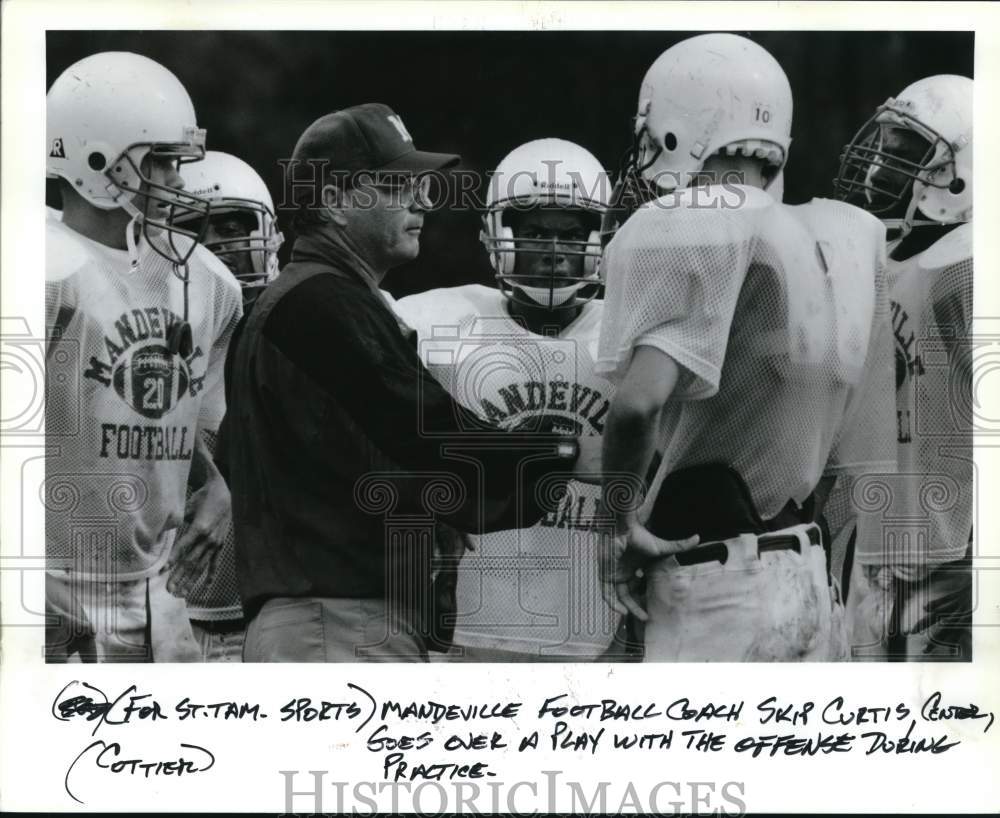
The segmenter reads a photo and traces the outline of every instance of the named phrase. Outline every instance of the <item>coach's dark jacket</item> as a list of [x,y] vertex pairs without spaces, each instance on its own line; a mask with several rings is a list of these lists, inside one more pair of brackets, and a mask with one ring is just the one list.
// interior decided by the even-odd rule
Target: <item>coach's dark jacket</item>
[[422,597],[430,582],[430,552],[412,542],[387,554],[387,525],[406,526],[405,515],[436,516],[460,529],[473,532],[531,525],[546,511],[535,503],[535,484],[543,475],[564,471],[571,465],[547,455],[553,450],[552,436],[503,434],[454,402],[419,361],[413,332],[401,324],[353,255],[323,234],[298,237],[290,262],[258,300],[237,346],[232,368],[232,411],[226,422],[228,473],[233,503],[237,565],[241,595],[248,618],[270,597],[385,597],[390,574],[398,591]]

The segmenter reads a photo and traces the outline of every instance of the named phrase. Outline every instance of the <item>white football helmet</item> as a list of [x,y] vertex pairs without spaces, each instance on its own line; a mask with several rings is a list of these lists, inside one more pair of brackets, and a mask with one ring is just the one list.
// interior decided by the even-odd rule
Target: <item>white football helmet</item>
[[278,252],[284,238],[277,228],[272,198],[265,183],[249,164],[233,155],[217,151],[207,151],[204,160],[184,167],[185,190],[210,202],[209,219],[218,214],[237,212],[249,215],[256,226],[247,238],[203,243],[205,247],[218,256],[249,252],[252,264],[253,276],[235,276],[243,287],[258,287],[270,283],[278,273]]
[[[490,181],[480,238],[489,255],[501,292],[513,301],[524,302],[523,292],[531,306],[543,305],[551,309],[575,306],[596,296],[600,285],[599,272],[601,253],[600,220],[607,208],[610,180],[600,162],[587,149],[563,139],[547,138],[532,141],[515,148],[500,162]],[[594,223],[586,241],[516,238],[508,219],[512,211],[525,210],[539,206],[568,208],[592,214]],[[570,285],[555,287],[555,278],[548,288],[531,287],[526,280],[531,277],[515,273],[517,254],[556,254],[558,248],[560,254],[583,257],[583,277],[568,277]],[[591,291],[586,298],[578,294],[588,287]]]
[[[174,211],[204,216],[208,203],[174,188],[153,183],[141,170],[143,159],[149,154],[182,162],[202,160],[205,150],[205,131],[197,126],[193,104],[186,90],[171,72],[151,59],[128,52],[106,52],[88,56],[63,71],[47,93],[46,177],[62,177],[90,204],[104,210],[123,208],[142,223],[148,241],[148,226],[168,232],[169,248],[161,241],[150,241],[151,246],[176,264],[183,264],[194,249],[194,240],[179,249],[172,240],[172,232],[181,232],[196,240],[197,233],[170,226],[169,219],[157,216],[154,202],[169,204]],[[140,212],[131,200],[145,182],[146,192],[144,212]]]
[[624,172],[644,181],[655,196],[688,186],[710,156],[723,151],[762,158],[772,169],[768,182],[785,166],[791,140],[792,98],[789,82],[781,66],[765,49],[748,39],[731,34],[717,33],[694,36],[669,48],[649,67],[641,86],[634,126],[634,144]]
[[[886,225],[908,233],[914,225],[965,222],[972,220],[973,194],[973,79],[956,75],[939,75],[922,79],[910,85],[897,97],[888,99],[861,128],[844,150],[835,184],[837,195],[843,199],[852,199],[875,215],[897,213],[907,204],[901,218],[884,218]],[[904,156],[904,146],[890,134],[895,130],[916,134]]]

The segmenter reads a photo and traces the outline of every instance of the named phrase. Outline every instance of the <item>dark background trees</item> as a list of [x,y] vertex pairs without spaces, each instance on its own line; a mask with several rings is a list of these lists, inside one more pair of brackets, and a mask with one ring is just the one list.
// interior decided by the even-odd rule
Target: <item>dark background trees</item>
[[[344,31],[340,32],[50,31],[47,36],[48,84],[78,58],[103,50],[128,50],[149,56],[172,70],[190,91],[210,148],[234,153],[256,167],[279,203],[283,181],[277,159],[289,156],[299,134],[313,119],[338,108],[371,101],[385,102],[400,114],[420,148],[461,153],[464,167],[489,172],[510,149],[530,139],[553,136],[578,142],[593,152],[609,170],[616,170],[630,139],[630,125],[643,73],[661,52],[691,32],[552,32]],[[735,32],[746,34],[770,51],[789,74],[795,105],[792,148],[785,178],[785,200],[795,203],[829,194],[841,147],[879,104],[919,77],[940,73],[973,74],[973,34],[961,32]],[[442,212],[429,216],[420,259],[389,275],[385,286],[397,296],[435,286],[491,281],[492,272],[478,241],[479,215],[470,211]],[[287,213],[278,216],[288,237]]]

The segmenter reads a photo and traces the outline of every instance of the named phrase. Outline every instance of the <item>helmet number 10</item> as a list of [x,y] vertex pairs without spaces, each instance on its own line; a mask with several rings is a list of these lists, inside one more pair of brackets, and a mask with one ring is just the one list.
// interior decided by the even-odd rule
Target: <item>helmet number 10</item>
[[769,109],[758,104],[754,105],[754,122],[761,122],[765,124],[769,123],[771,118],[771,114]]

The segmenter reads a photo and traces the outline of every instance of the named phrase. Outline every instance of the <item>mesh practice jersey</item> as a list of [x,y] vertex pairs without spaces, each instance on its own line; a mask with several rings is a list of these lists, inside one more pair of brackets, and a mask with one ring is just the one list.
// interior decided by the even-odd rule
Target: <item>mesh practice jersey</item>
[[[505,428],[511,429],[540,414],[561,419],[557,430],[577,435],[602,436],[613,390],[609,382],[593,373],[602,304],[598,300],[585,304],[579,316],[555,338],[534,335],[509,316],[505,297],[494,288],[472,285],[434,290],[401,299],[394,305],[398,315],[418,333],[420,356],[427,367],[460,403]],[[601,487],[572,480],[558,508],[530,528],[495,532],[473,537],[476,551],[465,555],[458,573],[456,645],[543,655],[593,656],[608,646],[614,634],[616,614],[602,602],[596,559],[599,535],[594,526]]]
[[175,354],[169,347],[170,329],[184,320],[183,284],[170,263],[141,240],[137,248],[138,265],[132,268],[128,251],[111,248],[77,234],[50,212],[46,227],[46,326],[47,330],[46,431],[48,450],[45,488],[47,557],[90,578],[134,579],[154,571],[165,558],[172,532],[183,520],[186,486],[198,427],[216,430],[225,411],[223,372],[227,341],[241,313],[240,291],[225,265],[199,246],[188,262],[190,341]]
[[899,474],[887,476],[882,482],[856,486],[851,498],[859,514],[858,558],[866,563],[888,561],[905,574],[962,558],[966,550],[973,524],[974,479],[972,417],[972,348],[970,340],[973,310],[973,232],[971,223],[953,229],[924,251],[903,261],[888,260],[895,352],[896,423],[891,440],[897,445]]
[[884,264],[884,228],[873,216],[846,204],[820,199],[798,207],[776,203],[766,192],[746,186],[716,186],[685,190],[651,202],[632,215],[605,250],[606,297],[597,369],[613,378],[623,377],[635,347],[649,344],[668,354],[682,370],[675,391],[663,410],[661,430],[662,462],[647,499],[647,512],[664,476],[683,467],[724,462],[745,478],[758,511],[765,519],[775,516],[790,499],[804,503],[824,473],[893,469],[895,453],[883,437],[893,424],[893,395],[881,380],[891,368],[891,341]]
[[[231,522],[216,560],[216,570],[209,583],[207,573],[201,576],[193,585],[185,598],[190,619],[208,621],[225,621],[243,619],[242,603],[239,594],[234,551],[234,527]],[[217,440],[216,436],[211,434],[205,437],[209,450],[214,456],[216,452]]]

